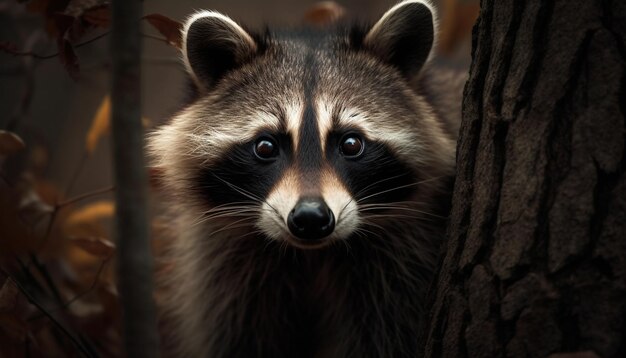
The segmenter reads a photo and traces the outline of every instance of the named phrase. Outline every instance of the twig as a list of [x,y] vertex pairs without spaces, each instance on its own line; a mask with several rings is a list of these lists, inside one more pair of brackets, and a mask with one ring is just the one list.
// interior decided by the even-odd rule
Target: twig
[[85,151],[84,151],[82,156],[77,167],[75,169],[65,190],[65,194],[68,195],[72,192],[71,191],[76,183],[78,178],[82,172],[82,168],[83,169],[86,162],[89,157],[89,154]]
[[[55,312],[68,307],[73,303],[79,299],[83,297],[92,291],[96,287],[100,280],[101,275],[109,261],[110,261],[111,257],[108,257],[101,261],[98,270],[89,288],[82,292],[77,294],[66,302],[59,306],[55,308],[50,310],[49,312]],[[42,313],[37,315],[29,318],[28,321],[33,321],[43,317]]]
[[34,253],[30,253],[29,256],[32,262],[37,270],[42,276],[47,285],[52,293],[55,299],[59,304],[63,304],[63,300],[57,287],[49,273],[46,267],[42,264]]
[[75,346],[84,356],[89,357],[94,357],[91,353],[72,333],[67,330],[63,324],[62,324],[49,312],[22,286],[20,282],[13,277],[8,271],[2,269],[5,275],[7,275],[15,284],[22,293],[27,298],[29,302],[35,306],[43,313],[47,316],[54,325],[66,335]]
[[96,286],[99,283],[101,274],[103,272],[104,268],[111,258],[109,257],[105,259],[100,263],[100,264],[97,272],[93,281],[88,289],[76,295],[66,302],[60,307],[58,308],[61,309],[66,308],[74,302],[83,297],[92,291]]
[[[1,49],[10,54],[17,56],[29,56],[39,60],[49,59],[57,57],[61,53],[57,52],[47,55],[42,55],[35,53],[31,51],[22,51],[14,50],[5,47]],[[79,48],[83,46],[87,45],[100,39],[110,34],[110,32],[106,32],[101,34],[83,42],[73,45],[74,48]]]
[[166,43],[166,44],[171,44],[167,39],[157,36],[149,34],[142,33],[141,35],[146,38],[152,39],[155,40]]
[[47,242],[50,235],[56,219],[59,210],[58,205],[55,205],[52,212],[50,216],[49,222],[44,235],[41,239],[41,240],[38,244],[36,251],[37,252],[39,252]]
[[89,198],[106,193],[113,191],[116,188],[113,186],[109,186],[111,187],[108,187],[92,191],[69,199],[57,204],[58,209],[59,208],[63,208],[64,207]]
[[[8,47],[2,47],[1,50],[12,55],[17,56],[26,56],[34,58],[40,60],[51,59],[59,56],[61,54],[59,52],[51,53],[53,54],[43,55],[30,51],[21,51],[12,49]],[[73,48],[79,48],[83,46],[87,45],[109,35],[110,31],[101,34],[83,42],[73,45]],[[142,34],[143,37],[148,38],[169,44],[171,45],[167,39],[153,35],[147,34]]]

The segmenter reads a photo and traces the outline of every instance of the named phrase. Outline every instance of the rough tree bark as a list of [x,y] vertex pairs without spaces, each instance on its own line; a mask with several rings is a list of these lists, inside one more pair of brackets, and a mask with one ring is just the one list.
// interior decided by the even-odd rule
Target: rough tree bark
[[140,74],[141,48],[140,19],[142,15],[142,0],[115,0],[112,4],[112,33],[111,37],[112,73],[112,112],[113,152],[116,194],[116,236],[118,248],[117,267],[119,289],[123,313],[125,351],[126,357],[159,357],[159,349],[156,319],[156,311],[153,299],[153,263],[150,248],[147,213],[147,175],[144,157],[143,129],[141,122],[141,87]]
[[620,0],[514,0],[482,0],[480,18],[474,30],[473,61],[464,97],[463,121],[458,145],[456,181],[446,251],[433,293],[430,323],[423,337],[426,357],[546,357],[553,353],[591,351],[601,357],[626,357],[626,160],[625,156],[626,72],[626,1]]

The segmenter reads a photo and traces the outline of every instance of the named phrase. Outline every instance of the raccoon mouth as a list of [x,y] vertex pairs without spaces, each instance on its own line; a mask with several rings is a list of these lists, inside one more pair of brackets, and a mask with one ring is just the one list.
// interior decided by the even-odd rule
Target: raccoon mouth
[[296,238],[297,237],[288,236],[286,239],[289,245],[298,249],[305,250],[318,250],[326,247],[330,245],[333,240],[329,237],[324,238],[319,240],[307,240]]

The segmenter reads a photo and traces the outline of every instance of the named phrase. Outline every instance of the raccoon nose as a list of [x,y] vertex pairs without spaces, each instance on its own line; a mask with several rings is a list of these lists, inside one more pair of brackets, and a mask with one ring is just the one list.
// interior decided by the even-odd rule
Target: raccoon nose
[[295,206],[289,214],[287,222],[290,230],[292,234],[301,239],[308,240],[319,240],[329,235],[333,232],[335,224],[335,219],[333,213],[322,198],[302,198]]

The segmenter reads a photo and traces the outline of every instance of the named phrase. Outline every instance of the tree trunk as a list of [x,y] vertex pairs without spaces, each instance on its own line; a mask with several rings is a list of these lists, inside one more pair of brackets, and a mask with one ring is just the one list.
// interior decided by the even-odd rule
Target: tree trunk
[[156,309],[153,299],[153,263],[150,244],[147,211],[147,194],[148,178],[144,157],[144,136],[141,120],[141,47],[140,20],[142,12],[142,2],[138,0],[115,0],[112,4],[112,24],[111,45],[112,69],[112,112],[113,152],[116,193],[116,237],[118,249],[117,262],[117,278],[123,313],[123,326],[125,357],[159,357],[159,341],[157,331]]
[[433,293],[430,323],[423,337],[426,357],[545,357],[553,353],[591,351],[601,357],[626,357],[626,131],[626,0],[588,0],[522,1],[482,0],[480,17],[474,29],[473,61],[464,96],[463,118],[458,146],[457,173],[446,251]]

